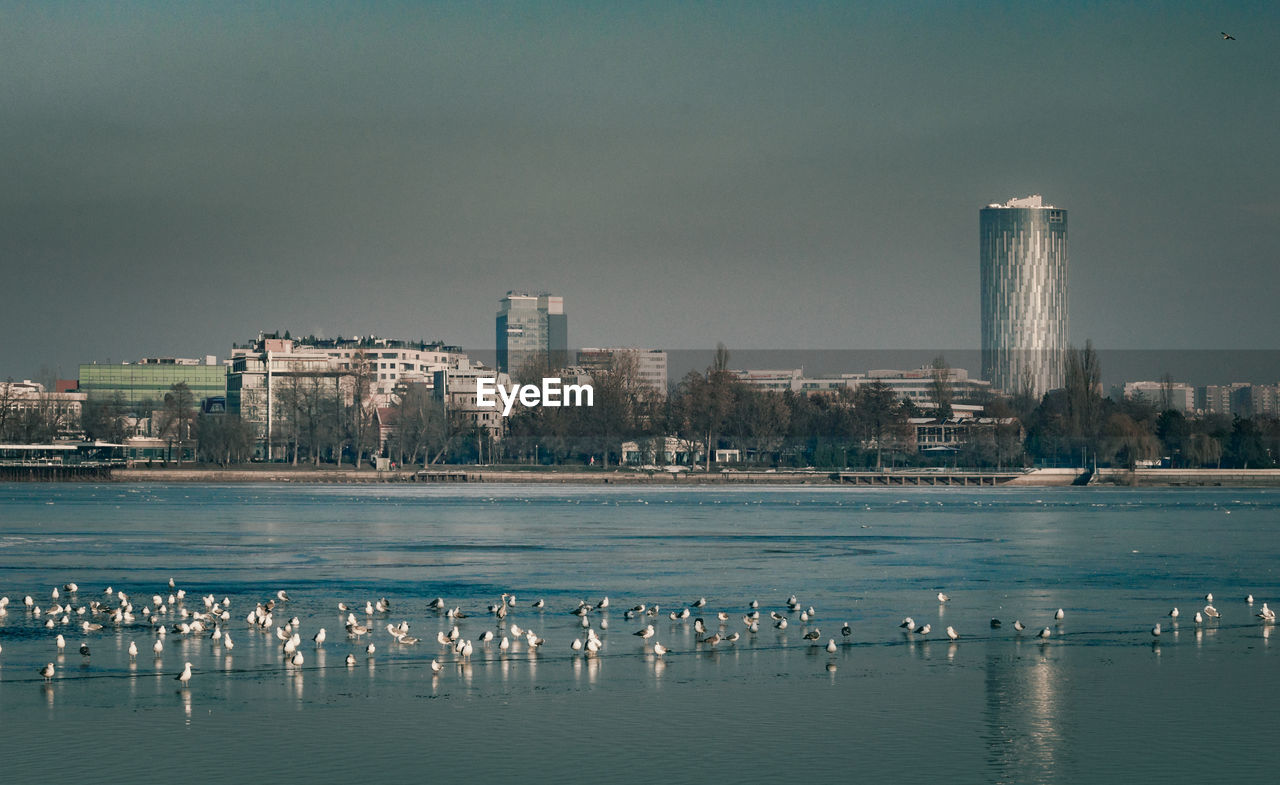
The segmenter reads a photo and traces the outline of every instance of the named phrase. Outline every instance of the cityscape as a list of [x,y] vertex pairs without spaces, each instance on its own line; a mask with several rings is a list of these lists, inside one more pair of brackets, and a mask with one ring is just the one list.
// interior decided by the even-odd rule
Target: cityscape
[[[1036,194],[980,209],[981,374],[950,366],[940,353],[929,366],[906,369],[864,369],[812,377],[801,368],[734,368],[732,352],[724,350],[714,366],[671,379],[667,350],[631,346],[570,349],[567,304],[564,295],[510,291],[500,299],[495,324],[496,364],[491,368],[458,345],[371,336],[329,339],[272,332],[232,347],[227,358],[160,357],[116,364],[82,363],[76,379],[6,381],[0,388],[0,454],[12,464],[83,461],[87,454],[132,465],[281,463],[365,467],[460,463],[718,468],[839,468],[892,466],[1003,468],[1058,466],[1271,468],[1280,456],[1280,385],[1234,382],[1196,386],[1172,377],[1128,381],[1104,391],[1096,350],[1068,345],[1068,213]],[[503,412],[477,399],[477,379],[534,383],[552,374],[574,384],[605,385],[600,411],[586,413]]]

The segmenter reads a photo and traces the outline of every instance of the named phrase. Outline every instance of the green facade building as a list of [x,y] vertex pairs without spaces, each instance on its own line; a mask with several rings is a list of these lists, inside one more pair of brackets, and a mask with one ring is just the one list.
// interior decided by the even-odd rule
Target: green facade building
[[148,360],[137,363],[115,364],[88,364],[79,366],[79,391],[86,393],[89,402],[112,400],[118,394],[130,408],[145,405],[158,407],[174,383],[185,382],[191,391],[193,399],[197,404],[204,399],[215,396],[226,396],[227,368],[220,364],[198,364],[193,361],[180,361],[165,359]]

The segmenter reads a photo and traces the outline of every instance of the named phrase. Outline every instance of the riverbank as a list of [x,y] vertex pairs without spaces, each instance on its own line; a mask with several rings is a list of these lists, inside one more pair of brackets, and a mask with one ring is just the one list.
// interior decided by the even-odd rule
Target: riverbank
[[1137,470],[1099,469],[1094,472],[1069,468],[992,471],[972,471],[937,469],[885,471],[827,471],[805,470],[677,472],[624,469],[603,470],[508,467],[440,466],[379,471],[366,469],[255,464],[247,467],[108,467],[104,466],[0,467],[0,481],[39,482],[90,482],[240,484],[245,483],[294,484],[476,483],[657,486],[796,485],[903,488],[920,487],[1059,487],[1077,485],[1140,487],[1280,487],[1280,469],[1141,469]]
[[197,467],[169,468],[117,467],[105,472],[95,471],[82,478],[43,474],[28,477],[6,476],[8,480],[61,481],[72,479],[140,483],[281,483],[304,484],[460,483],[670,486],[779,485],[807,485],[857,487],[1058,487],[1076,485],[1143,487],[1280,487],[1280,470],[1189,469],[1099,469],[1095,473],[1067,468],[1002,471],[923,470],[840,472],[805,470],[696,472],[620,470],[572,470],[461,466],[401,469],[391,471],[258,465],[238,468]]

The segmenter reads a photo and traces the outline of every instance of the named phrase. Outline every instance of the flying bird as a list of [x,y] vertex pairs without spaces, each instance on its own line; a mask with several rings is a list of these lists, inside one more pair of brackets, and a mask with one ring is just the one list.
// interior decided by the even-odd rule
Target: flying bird
[[1230,35],[1225,32],[1221,32],[1221,33],[1223,40],[1237,40],[1232,36]]

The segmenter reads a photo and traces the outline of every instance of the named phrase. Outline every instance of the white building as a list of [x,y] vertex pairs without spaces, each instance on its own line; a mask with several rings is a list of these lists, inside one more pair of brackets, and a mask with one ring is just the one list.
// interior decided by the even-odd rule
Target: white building
[[664,397],[668,389],[668,356],[664,350],[630,347],[606,347],[604,348],[581,348],[577,354],[577,365],[589,376],[593,371],[611,368],[616,358],[625,357],[634,361],[637,381],[645,387]]
[[1195,388],[1189,384],[1180,382],[1136,381],[1123,384],[1123,396],[1127,399],[1140,399],[1162,408],[1171,408],[1181,412],[1192,412],[1195,407]]

